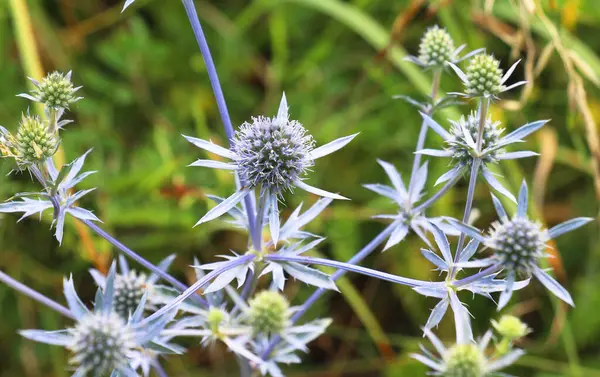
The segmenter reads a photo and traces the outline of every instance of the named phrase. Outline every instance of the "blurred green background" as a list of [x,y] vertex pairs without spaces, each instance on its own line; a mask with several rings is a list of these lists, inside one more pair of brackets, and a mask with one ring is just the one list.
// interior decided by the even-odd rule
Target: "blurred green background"
[[[552,118],[548,126],[528,139],[527,147],[542,153],[542,157],[500,165],[506,184],[514,193],[524,176],[530,184],[535,216],[549,226],[575,216],[597,216],[599,180],[593,156],[600,157],[596,121],[600,116],[600,37],[600,7],[592,0],[539,1],[531,0],[432,1],[414,0],[222,0],[196,2],[217,66],[233,122],[237,125],[254,115],[275,113],[283,90],[287,93],[291,116],[304,124],[320,144],[346,134],[361,133],[347,148],[318,162],[308,182],[351,198],[352,202],[335,202],[308,230],[328,236],[321,254],[346,261],[385,226],[369,216],[394,210],[394,205],[361,187],[361,183],[388,182],[375,158],[391,161],[408,176],[420,122],[415,109],[391,96],[402,93],[421,99],[430,89],[431,76],[402,60],[407,51],[416,53],[420,37],[427,27],[439,22],[453,35],[456,44],[467,43],[469,49],[484,47],[500,58],[505,69],[518,58],[525,59],[512,78],[531,82],[492,106],[492,113],[509,131],[531,120]],[[227,195],[235,188],[231,174],[185,166],[204,154],[179,136],[186,133],[225,145],[224,134],[204,65],[180,2],[141,0],[121,15],[122,0],[5,0],[0,2],[0,123],[14,132],[21,113],[32,104],[14,95],[29,89],[26,77],[54,70],[71,71],[85,99],[71,109],[75,122],[62,133],[66,162],[94,147],[86,167],[98,171],[81,186],[99,188],[81,204],[92,209],[104,222],[103,226],[136,251],[154,262],[173,252],[179,255],[172,270],[179,279],[192,279],[191,263],[194,256],[205,262],[230,249],[243,251],[246,238],[219,220],[191,229],[211,205],[205,194]],[[352,275],[339,283],[343,294],[328,294],[309,314],[330,316],[335,320],[327,334],[314,342],[302,365],[287,368],[289,376],[423,376],[426,369],[408,357],[422,340],[420,329],[436,301],[419,296],[406,288]],[[518,294],[506,311],[521,316],[535,331],[520,344],[529,352],[508,372],[520,376],[600,376],[600,245],[595,224],[562,237],[553,245],[558,257],[550,260],[560,281],[572,292],[578,308],[569,311],[557,302],[536,282]],[[0,217],[0,269],[62,303],[62,277],[72,272],[81,295],[90,302],[95,288],[87,270],[93,266],[105,270],[114,250],[70,218],[62,248],[53,240],[49,216],[16,223],[17,216]],[[67,376],[68,355],[60,348],[34,344],[19,337],[15,330],[25,328],[60,329],[70,322],[36,303],[0,285],[0,376]],[[236,376],[234,358],[221,347],[204,350],[194,345],[186,356],[170,358],[165,366],[171,376]],[[436,279],[436,274],[418,252],[421,242],[413,237],[383,254],[375,252],[364,264],[389,272],[422,279]],[[474,317],[474,329],[481,335],[497,315],[493,302],[479,298],[466,300]],[[465,181],[431,209],[431,214],[461,216],[465,195]],[[495,219],[487,187],[481,183],[476,191],[477,225],[485,228]],[[27,174],[7,176],[0,181],[0,198],[36,188]],[[287,213],[302,201],[309,205],[317,199],[301,191],[287,197]],[[447,160],[431,160],[428,190],[447,166]],[[287,292],[298,305],[312,290],[293,282]],[[473,103],[435,116],[443,124],[474,107]],[[453,324],[450,316],[443,321],[438,332],[445,341],[453,342]],[[444,74],[441,86],[446,91],[461,90],[455,75]],[[0,161],[0,174],[4,177],[13,168],[9,160]],[[430,133],[427,146],[440,147],[440,138]]]

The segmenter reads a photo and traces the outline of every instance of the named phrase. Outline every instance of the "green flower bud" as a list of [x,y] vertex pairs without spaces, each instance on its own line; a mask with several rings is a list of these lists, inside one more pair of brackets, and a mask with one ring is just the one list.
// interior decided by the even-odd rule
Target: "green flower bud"
[[289,320],[289,304],[286,298],[280,293],[276,291],[262,291],[256,295],[253,299],[249,301],[249,306],[248,321],[255,333],[273,334],[280,333],[285,327]]
[[422,38],[419,47],[419,59],[424,65],[432,67],[443,67],[445,62],[450,61],[455,48],[454,43],[450,35],[446,30],[436,25],[429,28]]
[[210,329],[214,332],[218,332],[220,326],[227,317],[227,313],[225,313],[222,309],[215,307],[210,307],[206,316],[206,320],[208,324]]
[[466,71],[466,75],[469,81],[466,92],[471,96],[476,96],[474,97],[499,94],[502,89],[501,81],[503,73],[499,66],[500,62],[491,55],[483,54],[479,54],[472,58]]
[[441,375],[444,377],[483,377],[484,373],[485,357],[477,344],[461,344],[454,346],[448,350],[448,354],[446,362],[446,368]]
[[33,93],[36,98],[42,103],[44,103],[47,107],[56,109],[59,108],[68,109],[70,104],[76,102],[79,98],[75,97],[76,88],[74,88],[70,78],[70,74],[65,74],[58,72],[54,72],[47,75],[36,87]]
[[49,130],[47,125],[37,116],[23,115],[16,137],[15,148],[17,161],[26,165],[42,162],[54,155],[59,145],[59,140],[56,135]]
[[503,315],[499,321],[492,320],[492,324],[496,331],[503,337],[508,339],[512,341],[524,337],[531,331],[526,324],[522,322],[519,318],[511,315]]

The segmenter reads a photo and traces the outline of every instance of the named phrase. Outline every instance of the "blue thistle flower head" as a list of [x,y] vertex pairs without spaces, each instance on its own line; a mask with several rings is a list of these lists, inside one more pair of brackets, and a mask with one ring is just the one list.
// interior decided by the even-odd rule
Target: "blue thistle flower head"
[[112,371],[128,367],[128,355],[135,349],[134,332],[116,312],[97,312],[83,317],[76,327],[70,330],[72,337],[72,342],[68,347],[73,354],[71,362],[90,372],[93,376],[100,376],[111,373]]
[[314,161],[310,157],[310,153],[315,145],[314,139],[298,121],[288,119],[287,112],[280,111],[277,117],[270,118],[261,116],[252,118],[252,122],[245,122],[235,134],[231,148],[232,152],[236,154],[238,169],[241,175],[247,179],[251,188],[260,187],[262,191],[278,194],[285,190],[289,190],[299,178],[303,176],[308,169],[314,165]]
[[538,259],[545,257],[546,243],[548,239],[547,231],[543,229],[540,223],[532,221],[527,218],[518,216],[507,221],[494,223],[487,241],[485,245],[494,250],[496,257],[505,269],[520,275],[529,275],[533,266],[538,265]]

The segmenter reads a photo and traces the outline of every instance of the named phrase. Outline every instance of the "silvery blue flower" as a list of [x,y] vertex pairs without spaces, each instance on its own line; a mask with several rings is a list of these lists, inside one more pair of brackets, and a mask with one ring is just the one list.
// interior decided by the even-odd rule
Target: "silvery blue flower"
[[381,195],[391,199],[398,205],[399,209],[397,214],[391,215],[377,215],[373,218],[381,218],[393,220],[394,228],[383,250],[386,250],[402,241],[407,235],[411,229],[427,244],[431,244],[425,233],[432,230],[432,223],[443,229],[446,234],[458,235],[455,229],[445,223],[443,219],[439,218],[427,218],[424,214],[425,208],[417,205],[423,196],[423,190],[427,180],[428,168],[427,162],[423,164],[416,173],[413,186],[407,190],[403,182],[400,174],[393,165],[385,161],[378,160],[378,163],[382,166],[392,183],[393,187],[381,184],[365,184],[364,187]]
[[184,136],[190,142],[200,148],[231,160],[227,162],[200,159],[189,165],[235,171],[248,183],[249,187],[244,187],[220,203],[199,220],[196,225],[212,220],[222,215],[237,204],[255,188],[260,188],[260,196],[259,211],[264,212],[268,217],[274,240],[277,241],[279,222],[278,200],[282,192],[296,187],[316,195],[336,199],[347,199],[339,195],[306,184],[303,177],[307,170],[313,165],[315,160],[338,150],[350,142],[357,134],[340,138],[314,149],[314,141],[301,124],[294,120],[289,120],[287,98],[283,94],[277,116],[272,118],[262,117],[253,118],[251,123],[245,122],[235,134],[229,150],[205,140]]
[[481,160],[480,170],[481,174],[491,187],[515,202],[516,200],[513,195],[495,178],[493,173],[486,165],[496,163],[501,160],[515,159],[536,156],[536,152],[528,151],[507,152],[503,149],[512,144],[522,142],[525,137],[541,128],[549,120],[543,120],[527,123],[505,136],[501,137],[503,129],[499,128],[499,122],[494,122],[488,117],[485,122],[481,149],[478,153],[477,142],[479,123],[479,114],[473,112],[467,117],[462,117],[457,121],[450,121],[451,125],[450,132],[446,131],[442,126],[426,114],[420,113],[429,127],[442,137],[446,144],[445,150],[424,149],[416,153],[431,156],[452,158],[453,167],[436,181],[436,185],[456,178],[469,171],[475,159]]
[[520,81],[508,86],[504,85],[516,68],[520,60],[513,64],[506,73],[502,76],[502,70],[499,66],[500,62],[491,55],[481,54],[474,56],[469,63],[466,74],[458,66],[449,61],[448,65],[455,71],[467,89],[464,93],[458,92],[450,93],[464,97],[479,97],[496,99],[498,94],[505,92],[519,86],[526,84],[526,81]]
[[487,377],[505,375],[498,372],[511,365],[523,355],[524,351],[517,349],[511,351],[501,356],[486,357],[485,352],[492,337],[492,332],[488,331],[478,343],[470,342],[461,342],[457,341],[455,345],[447,349],[439,338],[429,330],[425,329],[425,334],[439,355],[435,355],[422,346],[420,347],[423,354],[411,354],[410,356],[434,370],[430,375],[446,377]]
[[73,194],[69,191],[76,185],[95,171],[90,171],[79,174],[82,168],[86,157],[91,150],[88,151],[69,164],[62,167],[60,172],[55,168],[51,159],[46,160],[46,165],[49,175],[49,180],[45,183],[40,172],[36,167],[32,167],[32,171],[47,187],[47,192],[21,193],[15,196],[21,200],[10,201],[0,204],[0,212],[6,213],[23,212],[23,216],[19,220],[35,214],[40,214],[47,209],[54,208],[54,219],[53,224],[56,228],[55,235],[56,238],[61,244],[63,235],[64,224],[67,213],[81,220],[100,221],[90,210],[75,206],[76,202],[84,196],[95,189],[80,190]]
[[126,320],[117,315],[113,310],[114,298],[114,284],[117,267],[113,264],[108,275],[104,292],[100,289],[97,291],[93,311],[89,310],[77,295],[71,278],[64,280],[64,292],[70,310],[77,322],[74,327],[58,331],[26,330],[20,331],[21,335],[29,339],[47,344],[63,346],[69,349],[73,355],[70,362],[77,366],[72,377],[80,377],[91,375],[95,377],[120,375],[129,377],[138,376],[131,364],[131,360],[138,360],[138,350],[147,348],[151,349],[156,348],[162,352],[179,353],[181,349],[162,342],[160,338],[160,333],[168,322],[174,317],[176,310],[172,311],[156,320],[144,325],[139,324],[142,318],[145,304],[145,295],[133,314]]
[[546,252],[548,241],[568,232],[576,229],[588,223],[594,219],[582,217],[572,219],[559,224],[548,230],[544,229],[540,223],[531,220],[527,217],[528,201],[528,189],[524,180],[519,191],[517,211],[513,217],[509,218],[500,201],[492,195],[493,202],[500,220],[494,224],[488,235],[483,235],[478,229],[454,220],[448,220],[461,231],[479,242],[483,243],[493,253],[491,257],[478,261],[481,266],[496,266],[498,270],[502,269],[506,274],[506,285],[499,299],[499,309],[503,308],[511,298],[516,277],[521,275],[529,277],[532,275],[558,298],[573,306],[573,301],[568,291],[564,288],[544,270],[540,266],[540,260],[549,256]]

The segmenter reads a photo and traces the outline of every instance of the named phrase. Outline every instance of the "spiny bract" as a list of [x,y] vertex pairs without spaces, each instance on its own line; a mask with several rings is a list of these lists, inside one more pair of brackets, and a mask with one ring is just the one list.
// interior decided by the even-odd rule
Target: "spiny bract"
[[446,30],[436,25],[429,28],[422,38],[419,47],[419,60],[425,65],[431,67],[443,67],[445,62],[451,60],[451,56],[455,49],[453,40]]
[[237,164],[241,173],[248,181],[252,189],[260,185],[262,190],[267,190],[274,194],[280,194],[283,190],[290,189],[295,181],[309,168],[315,163],[308,157],[315,144],[313,139],[298,121],[278,118],[259,117],[253,118],[251,123],[245,122],[235,134],[231,149],[238,157]]
[[135,346],[134,335],[132,331],[120,317],[115,313],[108,313],[100,312],[89,314],[83,318],[74,329],[71,329],[73,336],[73,343],[69,348],[74,354],[71,360],[72,363],[79,365],[85,370],[92,373],[93,376],[101,376],[110,374],[113,370],[126,366],[128,361],[128,356],[133,350]]

